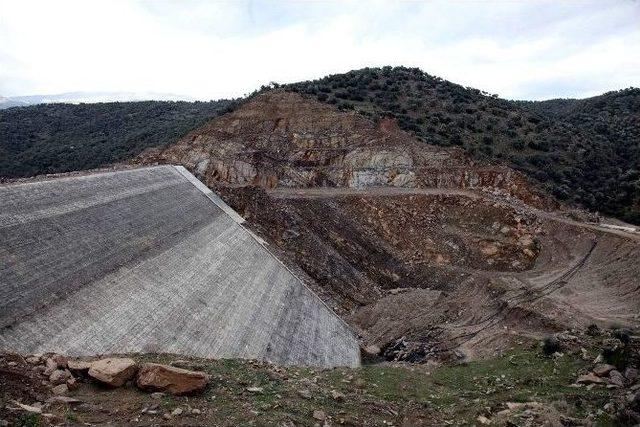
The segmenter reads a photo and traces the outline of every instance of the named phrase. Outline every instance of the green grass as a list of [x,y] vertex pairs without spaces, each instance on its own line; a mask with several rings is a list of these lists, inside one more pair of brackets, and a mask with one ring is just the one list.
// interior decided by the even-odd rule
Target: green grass
[[[277,367],[264,363],[235,360],[192,360],[211,375],[211,383],[203,395],[174,397],[166,396],[160,404],[167,413],[174,407],[190,405],[211,410],[216,419],[226,420],[227,425],[277,425],[285,421],[291,421],[300,426],[314,425],[313,410],[321,410],[331,417],[333,424],[370,425],[399,424],[407,416],[416,415],[427,424],[473,425],[480,414],[491,416],[505,409],[507,402],[535,402],[557,405],[561,412],[570,417],[582,418],[602,407],[610,398],[609,391],[601,387],[591,389],[570,387],[578,375],[590,367],[590,362],[583,360],[580,354],[567,354],[558,358],[544,357],[536,347],[520,347],[500,357],[455,365],[444,365],[436,367],[413,366],[366,365],[358,369],[343,368],[323,370],[295,367]],[[153,355],[141,359],[165,363],[178,358],[170,355]],[[345,395],[344,399],[335,399],[330,393],[334,390]],[[601,425],[607,425],[608,419],[605,414],[598,420]],[[249,387],[259,387],[263,390],[259,393],[248,391]],[[310,396],[302,396],[300,390],[309,390]]]

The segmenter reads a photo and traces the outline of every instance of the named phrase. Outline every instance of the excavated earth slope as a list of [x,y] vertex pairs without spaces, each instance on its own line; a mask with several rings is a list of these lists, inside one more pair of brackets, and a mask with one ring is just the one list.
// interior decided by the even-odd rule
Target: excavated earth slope
[[480,357],[504,349],[511,341],[587,324],[639,326],[640,304],[640,236],[573,221],[554,211],[559,205],[536,191],[521,175],[501,165],[472,163],[460,150],[429,146],[398,129],[390,119],[375,123],[353,112],[342,112],[292,93],[273,91],[251,99],[232,113],[214,119],[169,148],[145,152],[136,162],[148,163],[167,162],[183,164],[223,197],[297,274],[360,333],[363,343],[378,345],[387,359],[421,361],[434,357]]
[[242,219],[182,167],[159,166],[132,170],[103,173],[0,186],[0,349],[27,353],[56,352],[74,355],[135,352],[168,352],[205,357],[262,359],[284,364],[304,364],[320,366],[354,366],[359,364],[359,349],[355,333],[241,225]]

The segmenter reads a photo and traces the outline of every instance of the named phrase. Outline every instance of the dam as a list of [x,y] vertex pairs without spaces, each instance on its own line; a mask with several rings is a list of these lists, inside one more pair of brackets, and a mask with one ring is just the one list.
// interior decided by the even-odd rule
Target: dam
[[144,168],[86,174],[0,185],[0,350],[28,353],[56,352],[76,356],[118,353],[171,353],[201,357],[258,359],[276,363],[327,367],[360,365],[358,340],[354,332],[281,262],[270,252],[266,245],[243,225],[243,219],[182,166],[163,165]]

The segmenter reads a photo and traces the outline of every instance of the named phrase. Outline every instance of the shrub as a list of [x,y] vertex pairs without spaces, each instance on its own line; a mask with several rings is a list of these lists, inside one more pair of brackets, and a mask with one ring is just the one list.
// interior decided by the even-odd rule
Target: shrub
[[542,350],[543,354],[549,356],[561,350],[561,344],[557,337],[551,335],[544,338],[542,342]]

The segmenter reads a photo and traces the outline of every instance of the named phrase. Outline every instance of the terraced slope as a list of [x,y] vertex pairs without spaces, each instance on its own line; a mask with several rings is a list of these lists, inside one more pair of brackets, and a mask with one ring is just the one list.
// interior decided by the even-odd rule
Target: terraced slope
[[240,224],[240,218],[183,168],[168,166],[154,167],[0,186],[0,302],[0,349],[27,353],[53,351],[81,355],[121,352],[167,352],[210,357],[263,359],[283,364],[306,364],[322,366],[355,365],[359,363],[358,343],[352,331]]
[[145,152],[137,161],[181,163],[219,193],[304,281],[359,332],[365,344],[376,344],[389,359],[420,361],[435,358],[492,356],[524,336],[537,338],[570,327],[625,325],[631,327],[640,326],[640,290],[637,279],[640,235],[613,230],[568,219],[566,209],[539,192],[523,175],[503,165],[472,160],[459,149],[432,146],[399,129],[391,119],[371,120],[354,112],[345,112],[294,93],[275,90],[255,96],[230,114],[218,117],[165,149]]

